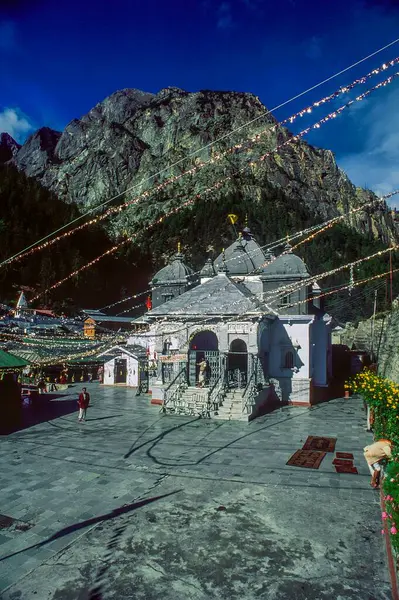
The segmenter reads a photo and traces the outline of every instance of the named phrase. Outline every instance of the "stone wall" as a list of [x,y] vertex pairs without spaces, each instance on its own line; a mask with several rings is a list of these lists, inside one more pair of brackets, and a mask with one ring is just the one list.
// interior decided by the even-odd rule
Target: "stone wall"
[[374,352],[378,351],[379,346],[381,346],[384,333],[386,326],[387,318],[376,318],[374,328],[374,341],[372,341],[372,333],[373,329],[372,318],[360,322],[356,327],[352,323],[347,323],[345,327],[342,331],[333,333],[333,344],[345,344],[349,349],[364,350],[370,353],[373,348]]
[[382,339],[379,356],[378,367],[379,374],[398,383],[399,383],[399,300],[397,299],[393,302],[392,311],[386,319]]

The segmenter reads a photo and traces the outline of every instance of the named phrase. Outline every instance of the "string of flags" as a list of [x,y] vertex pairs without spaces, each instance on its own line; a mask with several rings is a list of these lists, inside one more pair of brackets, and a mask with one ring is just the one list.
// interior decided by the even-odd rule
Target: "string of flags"
[[[348,92],[358,85],[363,84],[372,77],[399,63],[399,56],[389,62],[385,62],[379,67],[360,78],[345,86],[341,86],[338,90],[292,115],[283,121],[261,131],[244,142],[232,146],[222,152],[214,153],[209,161],[198,161],[196,165],[175,176],[170,177],[151,190],[146,191],[133,199],[127,201],[118,206],[109,208],[103,213],[76,227],[53,238],[24,251],[0,263],[0,267],[20,260],[34,253],[49,247],[61,240],[89,226],[96,224],[112,215],[118,214],[128,207],[164,189],[187,175],[192,176],[207,165],[214,164],[229,154],[242,150],[247,150],[254,144],[260,141],[263,136],[288,123],[293,123],[298,118],[311,113],[313,109],[331,101]],[[370,89],[367,95],[378,88],[390,84],[397,74]],[[321,121],[304,131],[308,133],[312,128],[319,128],[325,120]],[[329,120],[338,116],[340,111],[336,111],[324,119]],[[354,101],[350,101],[348,105],[361,100],[363,95],[359,95]],[[127,231],[123,234],[129,239]],[[268,153],[259,160],[264,160]],[[284,143],[276,148],[282,148]],[[338,110],[343,111],[344,107]]]
[[[258,163],[273,155],[276,151],[288,145],[293,144],[312,130],[317,128],[335,118],[354,103],[365,99],[374,91],[391,83],[395,78],[399,76],[399,71],[393,75],[362,94],[355,99],[350,101],[312,125],[286,140],[277,146],[271,151],[269,151],[255,160],[252,160],[239,170],[219,180],[207,188],[201,193],[196,194],[194,197],[184,202],[179,206],[172,209],[147,226],[141,229],[140,233],[147,231],[156,225],[162,223],[165,219],[187,207],[193,204],[203,196],[222,187],[226,182],[230,180],[249,166],[253,167]],[[43,295],[57,288],[64,283],[87,269],[93,266],[106,256],[112,255],[116,252],[123,246],[135,240],[139,234],[135,233],[106,251],[94,259],[83,265],[45,290],[36,295],[32,300],[36,300]]]

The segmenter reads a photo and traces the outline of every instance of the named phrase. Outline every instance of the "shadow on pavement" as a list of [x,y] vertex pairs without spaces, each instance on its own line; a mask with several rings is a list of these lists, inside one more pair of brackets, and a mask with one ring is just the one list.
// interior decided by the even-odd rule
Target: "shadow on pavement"
[[66,527],[54,534],[46,540],[37,544],[32,545],[23,549],[7,555],[0,558],[0,562],[34,548],[40,548],[64,536],[101,522],[107,521],[140,508],[146,505],[161,499],[178,493],[183,489],[179,489],[172,492],[138,501],[113,510],[110,512]]
[[[129,458],[133,453],[137,451],[141,448],[149,443],[153,442],[157,443],[163,439],[164,437],[173,432],[201,419],[203,417],[197,417],[191,420],[172,427],[163,432],[162,432],[153,438],[144,442],[138,446],[135,446],[138,440],[152,425],[145,430],[136,440],[128,451],[123,457],[125,459]],[[156,423],[157,422],[161,419],[157,419]]]
[[115,418],[118,417],[123,416],[125,415],[119,414],[115,415],[108,416],[95,418],[86,418],[86,421],[89,422],[94,421],[98,421]]
[[5,435],[28,428],[46,421],[50,421],[65,415],[78,411],[77,399],[71,399],[70,396],[66,397],[62,394],[52,393],[47,393],[38,396],[32,404],[22,403],[20,408],[14,419],[10,420],[8,426],[2,427],[0,434]]

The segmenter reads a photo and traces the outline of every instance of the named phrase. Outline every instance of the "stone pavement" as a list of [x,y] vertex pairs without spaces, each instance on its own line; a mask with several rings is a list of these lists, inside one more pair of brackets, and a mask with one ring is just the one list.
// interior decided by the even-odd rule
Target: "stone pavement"
[[[164,416],[146,397],[135,398],[132,391],[122,388],[104,388],[91,383],[92,401],[87,423],[77,424],[77,412],[72,412],[79,386],[51,401],[34,425],[0,438],[0,512],[16,521],[0,523],[0,596],[2,600],[102,600],[115,599],[154,600],[260,599],[281,600],[389,600],[391,596],[381,525],[378,494],[370,488],[368,471],[361,450],[372,438],[364,430],[365,418],[360,399],[337,400],[311,408],[285,407],[250,423],[210,421],[187,417]],[[327,454],[318,471],[286,466],[288,458],[301,447],[309,434],[337,437],[336,451],[352,452],[360,475],[336,474],[332,464],[333,454]]]

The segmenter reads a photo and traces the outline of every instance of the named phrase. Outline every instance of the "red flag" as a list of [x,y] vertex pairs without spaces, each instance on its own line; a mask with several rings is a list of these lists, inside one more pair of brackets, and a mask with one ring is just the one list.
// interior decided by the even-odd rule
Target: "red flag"
[[152,306],[152,303],[151,298],[152,297],[148,296],[145,304],[146,304],[147,309],[150,310],[151,310]]

